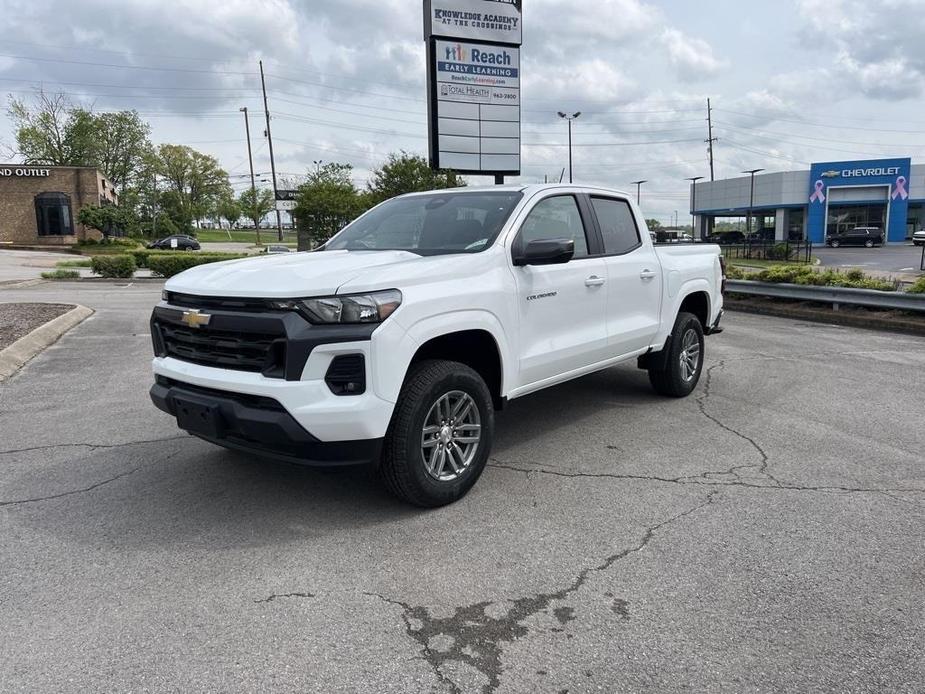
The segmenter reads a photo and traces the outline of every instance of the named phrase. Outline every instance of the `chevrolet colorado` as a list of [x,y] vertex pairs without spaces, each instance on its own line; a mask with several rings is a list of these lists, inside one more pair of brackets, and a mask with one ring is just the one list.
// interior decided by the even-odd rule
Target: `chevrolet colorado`
[[718,247],[709,243],[655,247],[637,206],[625,193],[585,186],[530,185],[442,190],[393,198],[368,211],[315,251],[258,257],[199,266],[169,279],[151,318],[155,382],[150,393],[155,406],[175,417],[180,428],[219,445],[309,464],[375,463],[386,486],[400,498],[419,506],[439,506],[462,498],[482,473],[491,450],[495,410],[510,400],[631,359],[648,372],[653,389],[666,396],[684,397],[696,387],[703,366],[704,336],[720,331],[724,271]]

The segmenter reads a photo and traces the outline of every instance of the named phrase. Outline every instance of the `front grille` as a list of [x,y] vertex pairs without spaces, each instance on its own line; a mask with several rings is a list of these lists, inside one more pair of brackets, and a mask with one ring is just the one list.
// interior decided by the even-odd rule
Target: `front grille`
[[165,292],[165,298],[168,303],[174,306],[187,308],[240,311],[257,312],[272,311],[268,301],[264,299],[229,297],[218,297],[191,295],[175,292]]
[[285,374],[286,339],[278,335],[226,331],[207,328],[192,329],[165,322],[157,322],[157,327],[160,333],[164,354],[181,360],[212,367],[261,373],[268,377],[283,378]]

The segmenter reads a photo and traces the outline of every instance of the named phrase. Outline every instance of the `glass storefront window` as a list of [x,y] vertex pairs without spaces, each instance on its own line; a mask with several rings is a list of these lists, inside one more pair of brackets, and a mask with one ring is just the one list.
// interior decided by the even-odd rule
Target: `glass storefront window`
[[804,233],[805,209],[790,209],[787,216],[788,226],[788,239],[791,241],[804,241]]
[[874,227],[885,230],[886,205],[880,204],[874,205],[830,206],[828,211],[827,234],[842,233],[858,227]]
[[49,192],[35,195],[35,202],[38,236],[56,236],[73,235],[74,231],[72,222],[70,197],[63,193]]

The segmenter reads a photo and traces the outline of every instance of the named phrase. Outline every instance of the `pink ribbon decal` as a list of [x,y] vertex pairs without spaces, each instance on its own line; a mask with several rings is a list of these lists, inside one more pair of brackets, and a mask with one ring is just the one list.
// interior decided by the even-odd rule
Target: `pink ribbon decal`
[[899,197],[903,200],[905,200],[910,196],[906,190],[907,179],[903,176],[899,176],[896,181],[894,189],[891,196],[894,201]]
[[826,199],[824,193],[825,184],[822,180],[818,180],[815,184],[815,191],[810,198],[810,202],[817,202],[824,203]]

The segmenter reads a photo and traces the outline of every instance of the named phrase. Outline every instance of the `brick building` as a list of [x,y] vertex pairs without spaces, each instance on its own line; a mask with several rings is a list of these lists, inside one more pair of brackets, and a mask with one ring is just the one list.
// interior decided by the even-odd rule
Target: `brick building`
[[76,218],[80,209],[88,205],[117,204],[118,198],[110,183],[97,169],[88,167],[38,166],[10,164],[0,164],[0,247],[7,245],[69,245],[88,238],[100,239],[101,233],[77,223]]

